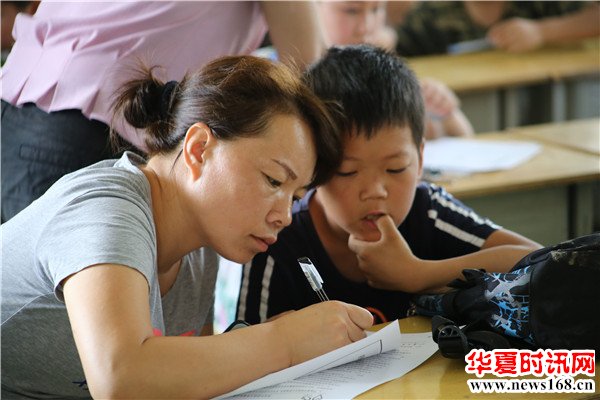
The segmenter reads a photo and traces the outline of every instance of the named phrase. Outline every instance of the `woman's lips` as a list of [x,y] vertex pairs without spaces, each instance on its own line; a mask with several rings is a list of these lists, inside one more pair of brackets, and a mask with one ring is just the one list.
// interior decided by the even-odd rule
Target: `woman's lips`
[[271,236],[261,237],[252,235],[253,240],[254,239],[258,246],[260,252],[265,252],[268,248],[268,247],[276,242],[276,237]]

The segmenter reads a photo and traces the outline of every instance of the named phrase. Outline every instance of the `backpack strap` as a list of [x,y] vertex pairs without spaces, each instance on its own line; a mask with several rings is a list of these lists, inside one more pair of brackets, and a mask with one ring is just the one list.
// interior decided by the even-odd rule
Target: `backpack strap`
[[466,325],[462,329],[453,321],[440,316],[434,316],[432,319],[432,331],[433,339],[438,345],[441,354],[447,358],[463,359],[471,350],[477,348],[489,351],[495,349],[508,348],[512,347],[508,340],[500,334],[487,330],[474,330],[479,326],[481,321]]

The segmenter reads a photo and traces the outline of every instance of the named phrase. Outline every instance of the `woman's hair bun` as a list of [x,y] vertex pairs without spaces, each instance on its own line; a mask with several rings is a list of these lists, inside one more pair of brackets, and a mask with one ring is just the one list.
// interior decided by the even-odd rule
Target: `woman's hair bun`
[[115,116],[122,115],[126,122],[135,128],[144,130],[145,142],[148,152],[165,151],[165,144],[169,147],[171,146],[169,136],[174,124],[172,112],[175,103],[179,85],[177,81],[162,82],[153,75],[153,68],[140,67],[135,73],[139,78],[129,81],[117,92],[113,105]]

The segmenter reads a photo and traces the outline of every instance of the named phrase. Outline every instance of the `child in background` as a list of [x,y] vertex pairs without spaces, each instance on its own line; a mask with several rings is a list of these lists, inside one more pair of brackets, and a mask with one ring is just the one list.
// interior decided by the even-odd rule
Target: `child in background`
[[[590,37],[597,37],[600,33],[600,5],[596,2],[525,2],[503,1],[465,1],[464,6],[473,23],[488,29],[486,37],[495,47],[512,52],[527,52],[546,45],[565,43]],[[521,15],[515,13],[514,9],[527,10],[531,10],[529,15],[525,14]]]
[[589,37],[597,37],[600,33],[600,5],[594,1],[419,1],[410,9],[401,22],[391,23],[396,27],[397,35],[396,51],[406,56],[418,56],[447,53],[448,47],[460,42],[486,38],[496,47],[511,52],[526,52],[544,46],[574,41]]
[[[338,46],[367,43],[389,50],[393,50],[396,44],[396,33],[386,25],[386,1],[342,1],[338,2],[320,1],[318,7],[321,24],[327,46]],[[473,129],[470,123],[460,109],[459,101],[453,92],[442,82],[429,78],[421,79],[421,88],[425,103],[426,114],[425,139],[432,139],[443,136],[473,136]]]
[[324,36],[328,46],[336,45],[371,44],[389,50],[393,50],[396,43],[396,33],[392,28],[386,25],[387,1],[320,1],[318,5],[319,15]]
[[488,271],[507,271],[525,255],[541,247],[537,243],[498,226],[477,214],[436,185],[420,182],[423,159],[423,106],[420,87],[413,73],[397,56],[368,45],[330,48],[324,58],[309,69],[305,78],[318,96],[331,106],[344,140],[343,160],[333,177],[294,204],[292,224],[281,232],[277,242],[244,266],[237,317],[256,323],[290,310],[299,310],[319,300],[307,282],[302,282],[303,274],[296,260],[300,257],[310,257],[324,280],[324,288],[330,298],[363,306],[373,313],[379,323],[407,316],[411,293],[439,292],[465,268],[484,268]]

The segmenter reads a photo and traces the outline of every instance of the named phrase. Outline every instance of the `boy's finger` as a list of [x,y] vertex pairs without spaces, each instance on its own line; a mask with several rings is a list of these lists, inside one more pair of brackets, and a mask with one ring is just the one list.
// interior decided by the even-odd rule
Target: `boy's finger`
[[391,216],[387,214],[377,219],[376,222],[378,228],[382,235],[381,238],[382,239],[386,238],[392,235],[396,234],[397,228]]
[[351,251],[357,254],[358,254],[361,249],[365,244],[369,243],[357,238],[353,235],[350,235],[349,239],[348,240],[348,246]]

